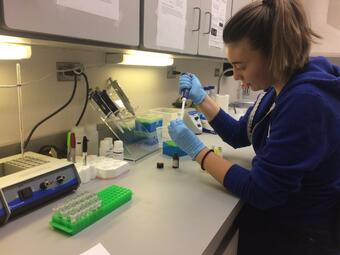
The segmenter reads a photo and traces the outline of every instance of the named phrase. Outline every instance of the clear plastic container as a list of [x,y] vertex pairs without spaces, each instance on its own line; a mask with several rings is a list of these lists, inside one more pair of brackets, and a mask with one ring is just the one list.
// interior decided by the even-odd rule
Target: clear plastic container
[[[162,116],[163,120],[162,137],[162,141],[164,142],[170,140],[171,140],[170,136],[168,133],[168,127],[171,121],[176,119],[180,117],[181,111],[181,109],[173,108],[168,108],[165,107],[161,108],[155,108],[150,110],[151,113],[157,114]],[[160,132],[159,130],[158,133]]]
[[149,110],[150,113],[154,113],[158,115],[162,116],[163,120],[163,126],[168,126],[171,120],[174,120],[180,116],[181,110],[182,109],[172,108],[168,108],[164,107],[162,108],[156,108]]

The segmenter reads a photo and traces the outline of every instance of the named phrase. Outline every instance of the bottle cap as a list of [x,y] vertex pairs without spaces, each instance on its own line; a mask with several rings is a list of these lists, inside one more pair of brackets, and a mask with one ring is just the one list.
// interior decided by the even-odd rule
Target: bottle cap
[[109,143],[113,144],[113,138],[111,137],[105,137],[104,140],[109,142]]
[[116,140],[115,142],[114,140],[113,150],[116,152],[122,152],[124,150],[123,147],[123,142],[120,140]]
[[163,169],[164,167],[164,163],[162,162],[157,162],[157,168],[159,169]]
[[175,160],[178,160],[179,158],[179,156],[175,153],[173,156],[174,161]]

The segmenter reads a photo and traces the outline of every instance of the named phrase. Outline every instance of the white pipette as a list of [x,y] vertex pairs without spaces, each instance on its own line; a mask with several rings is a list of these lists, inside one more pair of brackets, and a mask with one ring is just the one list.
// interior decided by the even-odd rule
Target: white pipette
[[181,116],[182,121],[184,117],[184,113],[186,101],[189,95],[189,89],[185,89],[182,94],[182,100],[181,115]]

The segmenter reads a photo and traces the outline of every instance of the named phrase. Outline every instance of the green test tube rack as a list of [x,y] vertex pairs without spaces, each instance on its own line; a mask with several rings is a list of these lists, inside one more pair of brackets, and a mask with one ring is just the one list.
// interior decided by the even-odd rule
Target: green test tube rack
[[[85,215],[81,215],[80,217],[73,221],[70,217],[65,217],[60,211],[56,211],[52,216],[50,224],[53,228],[69,235],[74,235],[95,222],[108,214],[114,210],[132,199],[132,191],[127,188],[114,185],[106,188],[95,194],[100,206],[94,209],[87,211]],[[59,208],[65,207],[63,204]],[[69,203],[73,201],[71,200]]]

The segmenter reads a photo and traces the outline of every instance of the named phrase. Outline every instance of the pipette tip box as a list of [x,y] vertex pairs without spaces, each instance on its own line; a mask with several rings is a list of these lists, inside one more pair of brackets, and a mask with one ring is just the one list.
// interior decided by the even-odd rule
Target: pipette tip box
[[163,142],[163,154],[171,157],[176,154],[180,157],[188,155],[184,151],[180,149],[174,141],[170,140],[168,141]]

